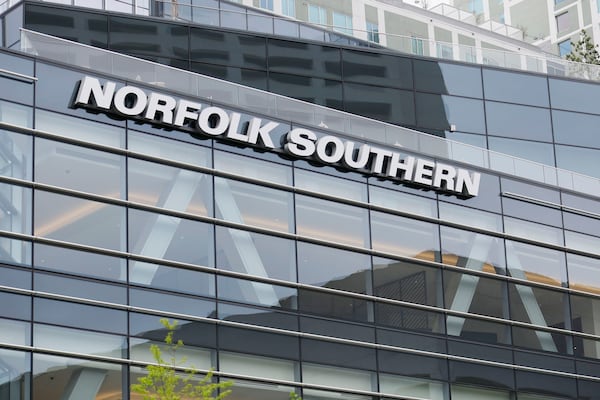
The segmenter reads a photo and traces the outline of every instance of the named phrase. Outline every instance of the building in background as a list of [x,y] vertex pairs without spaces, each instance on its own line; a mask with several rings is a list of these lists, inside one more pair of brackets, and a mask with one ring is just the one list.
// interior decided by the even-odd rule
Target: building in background
[[[406,51],[407,45],[405,38],[415,37],[422,44],[409,49],[412,53],[435,55],[446,59],[449,48],[432,48],[429,42],[446,42],[448,47],[462,45],[495,49],[498,44],[481,30],[487,30],[509,38],[521,40],[534,45],[547,52],[563,56],[570,52],[570,41],[578,41],[580,30],[585,29],[593,39],[600,37],[600,21],[598,3],[594,0],[573,1],[531,0],[508,1],[484,0],[364,0],[342,1],[317,0],[311,1],[288,0],[241,0],[243,4],[269,10],[276,14],[288,16],[323,26],[361,38],[383,44],[391,48]],[[499,45],[501,49],[516,50],[505,45]]]
[[215,377],[236,381],[230,400],[257,399],[285,400],[293,390],[306,400],[455,399],[552,400],[600,398],[600,176],[598,172],[600,98],[598,82],[562,76],[560,67],[543,74],[402,53],[309,24],[274,18],[253,8],[221,1],[211,10],[172,6],[104,1],[81,7],[29,1],[14,4],[0,17],[3,47],[0,59],[0,400],[138,399],[128,391],[151,358],[147,347],[165,337],[160,318],[178,319],[189,362],[201,371],[215,368]]

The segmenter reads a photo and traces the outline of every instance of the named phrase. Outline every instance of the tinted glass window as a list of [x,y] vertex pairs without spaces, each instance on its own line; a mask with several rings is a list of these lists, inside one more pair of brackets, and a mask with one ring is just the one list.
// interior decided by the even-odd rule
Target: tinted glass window
[[440,130],[459,130],[464,132],[481,133],[485,133],[485,124],[483,108],[483,102],[479,100],[468,99],[450,96],[419,93],[416,94],[417,125],[421,127],[430,128]]
[[523,106],[486,101],[486,110],[488,133],[493,135],[552,142],[552,135],[550,113],[548,109]]
[[27,180],[32,180],[32,165],[33,153],[32,146],[33,140],[31,136],[21,134],[9,131],[0,130],[0,134],[2,137],[2,141],[0,141],[0,162],[3,166],[0,172],[0,176],[5,176]]
[[[511,318],[518,321],[526,322],[542,326],[559,327],[565,327],[565,321],[569,318],[564,312],[568,313],[567,301],[567,294],[562,292],[539,288],[509,283],[509,295]],[[519,344],[531,348],[538,348],[542,350],[553,352],[561,351],[566,351],[564,337],[547,332],[530,330],[531,335],[527,336],[524,332],[519,335],[515,333],[513,336],[515,340],[519,339]]]
[[417,263],[375,257],[373,260],[374,292],[375,296],[403,301],[434,306],[442,306],[443,302],[440,295],[442,282],[440,269],[424,266]]
[[[55,110],[72,115],[114,124],[118,124],[124,127],[125,121],[118,122],[114,119],[102,114],[90,112],[80,108],[71,108],[71,103],[80,80],[90,74],[69,70],[64,68],[36,62],[36,75],[38,79],[35,92],[36,106],[51,110]],[[36,128],[46,130],[53,131],[40,125],[38,110],[36,111]],[[69,127],[76,125],[77,122],[69,121]],[[85,129],[79,134],[88,134]],[[67,135],[58,130],[56,133]],[[105,78],[100,78],[103,83]],[[117,83],[119,88],[121,83]]]
[[34,273],[34,290],[65,295],[75,297],[104,301],[117,303],[126,304],[126,290],[124,286],[108,284],[91,280],[69,278],[55,274],[45,273]]
[[546,77],[502,71],[493,70],[484,68],[483,73],[485,95],[485,99],[539,106],[548,107],[548,86]]
[[503,211],[505,215],[512,216],[550,225],[561,227],[562,225],[562,212],[558,209],[515,199],[504,197],[502,198],[503,205]]
[[69,274],[87,276],[107,280],[126,281],[126,265],[124,259],[98,254],[35,243],[34,266],[38,268],[68,273]]
[[[109,309],[104,307],[100,307],[47,299],[34,298],[35,321],[54,324],[70,326],[79,328],[120,333],[127,333],[127,315],[125,311]],[[110,324],[106,323],[110,320]]]
[[509,274],[514,277],[540,283],[558,286],[566,286],[567,281],[565,256],[563,252],[532,245],[511,241],[507,241],[506,248]]
[[29,296],[10,293],[0,292],[0,299],[1,303],[6,305],[9,304],[12,306],[8,307],[4,307],[0,308],[0,317],[21,319],[26,320],[30,320],[32,315],[31,304],[31,297]]
[[600,292],[600,265],[598,265],[597,259],[567,253],[567,256],[569,287],[576,290],[585,291],[593,294]]
[[284,74],[272,72],[269,75],[269,91],[308,102],[335,108],[340,109],[342,105],[342,86],[340,82],[316,77]]
[[505,268],[504,249],[504,241],[500,238],[495,237],[473,232],[456,229],[443,226],[440,229],[441,233],[442,253],[442,262],[470,269],[492,273],[504,273]]
[[124,179],[124,170],[125,160],[123,156],[43,139],[37,138],[35,142],[35,161],[34,172],[36,181],[74,190],[93,193],[109,197],[124,198],[123,188],[125,184]]
[[595,147],[600,147],[600,137],[599,133],[600,121],[600,116],[553,110],[552,115],[554,129],[555,141],[558,143],[573,145]]
[[250,68],[266,68],[266,41],[264,37],[251,36],[228,32],[210,30],[199,28],[191,28],[191,60],[199,62],[220,64]]
[[362,293],[370,293],[371,269],[370,257],[368,255],[310,244],[306,243],[298,242],[298,258],[299,262],[298,275],[299,282],[314,285]]
[[477,196],[472,198],[464,199],[452,196],[448,196],[443,199],[447,202],[454,203],[463,206],[478,208],[499,213],[501,209],[500,186],[499,177],[485,173],[481,173],[479,192]]
[[[33,84],[30,82],[26,82],[17,79],[13,79],[8,75],[0,77],[0,97],[10,101],[13,101],[29,105],[33,105]],[[13,72],[23,73],[16,70]],[[0,58],[0,62],[2,62],[2,58]]]
[[[63,8],[47,7],[39,5],[27,4],[25,10],[25,20],[24,27],[36,31],[97,47],[106,48],[108,41],[108,19],[106,15],[99,14],[82,11],[69,10]],[[80,25],[83,29],[77,29]]]
[[437,225],[430,223],[373,211],[371,212],[372,242],[372,248],[375,250],[403,256],[432,261],[438,261],[439,255],[439,235]]
[[213,229],[211,225],[197,221],[173,217],[165,215],[130,209],[128,217],[129,227],[129,250],[134,253],[150,257],[213,267],[214,263],[213,259],[214,249]]
[[119,206],[41,191],[36,191],[34,209],[34,234],[53,239],[122,251],[125,247],[125,210]]
[[348,112],[396,124],[415,125],[413,92],[391,88],[380,87],[351,83],[346,83],[344,86],[344,110]]
[[110,20],[111,33],[109,46],[111,50],[119,51],[129,54],[144,55],[182,59],[186,60],[189,59],[188,32],[188,28],[184,26],[153,21],[146,21],[138,19],[123,17],[116,17],[112,16]]
[[294,241],[263,234],[216,226],[216,238],[217,268],[263,277],[292,281],[296,281],[296,258]]
[[314,314],[334,318],[363,322],[373,321],[372,303],[362,299],[304,289],[299,289],[299,308],[302,313]]
[[585,175],[600,178],[600,171],[597,167],[597,162],[600,156],[600,150],[569,146],[559,145],[555,145],[556,157],[556,163],[558,168],[569,170]]
[[[301,343],[302,347],[302,351],[303,361],[309,361],[332,365],[337,365],[343,367],[357,368],[374,370],[376,367],[376,354],[374,349],[370,348],[307,339],[303,339]],[[331,397],[317,397],[318,400],[323,400]],[[342,397],[346,399],[346,393]]]
[[415,89],[428,92],[482,98],[481,69],[477,67],[449,64],[441,62],[414,60],[415,82]]
[[342,51],[343,65],[343,77],[345,81],[351,81],[388,87],[412,88],[412,67],[410,59],[401,57],[363,51],[345,50]]
[[553,108],[591,113],[600,114],[600,92],[598,89],[598,84],[592,83],[577,82],[571,80],[549,79],[551,102]]
[[[232,67],[194,62],[191,62],[191,71],[216,78],[263,90],[268,90],[267,73],[264,71],[253,70],[236,67]],[[187,69],[187,66],[182,68]]]
[[166,209],[199,215],[212,216],[212,176],[188,170],[135,159],[128,159],[128,199],[131,201]]
[[368,237],[369,228],[368,225],[368,213],[366,209],[355,207],[334,202],[301,195],[296,195],[296,201],[297,233],[299,234],[330,241],[363,247],[367,247],[369,242]]
[[241,224],[261,226],[270,229],[287,232],[294,231],[292,193],[223,178],[215,177],[215,213],[218,218]]
[[[507,305],[507,289],[506,282],[498,279],[492,279],[480,276],[457,272],[449,270],[444,270],[444,291],[446,307],[455,311],[486,315],[499,318],[508,318]],[[447,328],[448,334],[452,334],[458,336],[463,329],[469,330],[465,325],[465,321],[461,318],[452,316],[448,316],[447,321]],[[475,322],[470,324],[474,326]],[[481,333],[486,332],[483,329]]]
[[289,309],[296,309],[296,300],[297,290],[293,288],[282,286],[223,276],[217,276],[217,291],[219,299],[229,300],[249,304],[254,304],[269,307],[279,307]]
[[300,42],[296,42],[273,39],[268,40],[268,63],[270,71],[274,71],[281,72],[333,79],[341,79],[341,56],[338,48]]
[[501,138],[490,136],[488,138],[488,148],[493,151],[510,155],[516,157],[525,159],[551,166],[555,166],[554,151],[553,145],[550,143],[545,143],[515,139]]
[[159,289],[163,289],[196,295],[209,296],[214,296],[215,292],[215,288],[214,275],[195,270],[179,268],[137,261],[130,261],[129,266],[129,279],[130,283]]

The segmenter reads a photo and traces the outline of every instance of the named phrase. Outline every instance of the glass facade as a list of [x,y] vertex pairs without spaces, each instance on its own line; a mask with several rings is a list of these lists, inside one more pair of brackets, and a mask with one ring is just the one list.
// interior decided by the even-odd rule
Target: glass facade
[[[600,206],[596,198],[482,170],[479,196],[460,198],[367,175],[229,142],[70,107],[71,99],[84,71],[2,51],[0,57],[9,71],[37,78],[25,81],[2,75],[0,99],[0,399],[138,399],[128,391],[150,360],[149,345],[163,340],[162,316],[178,320],[186,358],[199,370],[215,369],[217,379],[235,380],[231,399],[287,399],[292,390],[309,399],[586,399],[600,399],[600,312],[600,245]],[[558,93],[593,93],[593,85],[521,75],[518,84],[511,81],[513,73],[344,49],[295,42],[292,55],[287,40],[254,38],[235,42],[236,51],[202,51],[208,62],[235,56],[239,67],[269,65],[269,80],[276,76],[301,76],[303,60],[312,60],[323,99],[336,103],[334,82],[355,90],[356,109],[369,108],[366,88],[388,87],[390,99],[405,93],[416,105],[416,121],[436,126],[435,105],[469,125],[469,133],[483,137],[493,124],[497,137],[553,145],[551,115],[584,114],[593,126],[593,103],[581,104]],[[176,29],[173,37],[160,43],[169,46],[169,57],[177,57],[186,41]],[[367,73],[361,66],[373,67],[372,58],[386,61],[380,75]],[[305,125],[257,114],[280,123],[284,130]],[[128,39],[116,33],[109,42],[128,46]],[[443,91],[432,76],[444,70]],[[500,124],[502,109],[516,119]],[[156,87],[132,81],[132,85],[160,92]],[[337,67],[340,51],[344,54],[343,72]],[[214,105],[245,114],[228,104]],[[517,88],[528,87],[527,93],[517,97]],[[594,138],[588,138],[586,149],[593,150]],[[157,48],[142,50],[157,57]],[[565,134],[560,140],[578,140]]]
[[[594,161],[600,154],[600,145],[593,134],[600,111],[598,107],[598,84],[482,66],[475,66],[403,55],[383,49],[363,49],[331,43],[325,44],[285,37],[277,32],[255,33],[225,30],[216,27],[143,19],[136,17],[35,3],[24,3],[23,27],[241,84],[425,132],[500,152],[507,152],[521,158],[599,178],[598,168],[594,168]],[[322,7],[309,4],[309,12],[326,25],[327,16]],[[333,25],[341,29],[352,29],[348,21],[342,23],[336,20]],[[424,44],[420,39],[414,39],[415,46]],[[580,98],[590,98],[583,103]]]

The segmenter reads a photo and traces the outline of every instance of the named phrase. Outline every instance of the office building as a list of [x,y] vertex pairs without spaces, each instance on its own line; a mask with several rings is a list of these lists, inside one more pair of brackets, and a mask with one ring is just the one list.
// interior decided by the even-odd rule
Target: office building
[[[596,167],[600,143],[595,132],[600,112],[597,82],[403,54],[339,35],[295,22],[298,36],[253,31],[277,20],[248,8],[245,14],[231,13],[222,1],[217,13],[220,26],[28,1],[13,5],[1,17],[0,78],[0,400],[140,399],[129,391],[152,358],[148,347],[166,336],[160,318],[177,319],[188,363],[202,372],[214,368],[216,379],[234,380],[233,393],[226,399],[286,399],[293,390],[306,400],[345,399],[493,399],[532,400],[600,398],[600,224],[600,175]],[[221,26],[242,14],[245,30]],[[311,40],[301,34],[321,35],[324,40]]]

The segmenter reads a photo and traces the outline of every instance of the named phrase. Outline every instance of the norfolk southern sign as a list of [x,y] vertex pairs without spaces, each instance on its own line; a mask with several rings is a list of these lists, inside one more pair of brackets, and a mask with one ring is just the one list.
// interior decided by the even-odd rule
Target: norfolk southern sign
[[279,150],[295,157],[315,160],[323,164],[339,166],[384,178],[425,187],[466,197],[478,196],[480,177],[479,173],[445,164],[428,159],[403,154],[387,149],[340,138],[332,135],[319,136],[313,131],[302,128],[294,128],[285,135],[282,144],[274,142],[271,135],[280,123],[255,117],[241,124],[242,115],[216,106],[208,106],[156,92],[147,92],[135,86],[126,86],[116,89],[116,83],[109,81],[102,85],[97,78],[86,77],[80,82],[73,106],[88,108],[167,127],[189,131],[210,137],[221,138],[244,144],[249,144],[269,150]]

